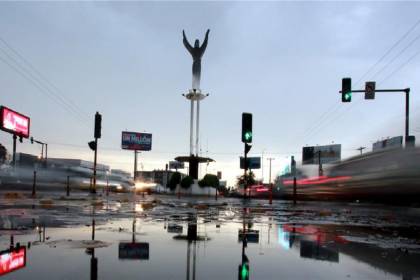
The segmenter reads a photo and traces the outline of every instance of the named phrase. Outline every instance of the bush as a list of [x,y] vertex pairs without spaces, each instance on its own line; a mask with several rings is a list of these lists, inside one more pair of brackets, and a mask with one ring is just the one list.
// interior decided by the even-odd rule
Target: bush
[[189,187],[193,184],[193,180],[192,177],[188,176],[184,177],[181,181],[180,184],[182,188],[186,189],[191,188]]
[[198,182],[199,186],[202,187],[212,187],[217,189],[219,186],[219,180],[217,176],[212,174],[206,174],[203,178],[203,179]]
[[176,172],[172,174],[168,183],[168,187],[172,190],[175,190],[177,185],[181,182],[181,174],[178,172]]

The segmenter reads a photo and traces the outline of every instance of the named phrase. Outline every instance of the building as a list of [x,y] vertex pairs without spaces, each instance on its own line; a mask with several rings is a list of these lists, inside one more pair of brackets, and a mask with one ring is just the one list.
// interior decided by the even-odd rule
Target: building
[[[34,155],[22,153],[16,153],[16,160],[17,172],[14,170],[9,170],[9,172],[2,172],[0,176],[3,182],[13,182],[32,183],[35,170],[37,173],[37,182],[41,184],[53,184],[57,185],[64,184],[69,180],[71,185],[88,188],[92,183],[94,163],[92,162],[79,159],[55,158],[41,159]],[[112,171],[108,165],[101,164],[97,164],[96,168],[97,172],[96,181],[97,186],[103,186],[107,185],[114,186],[126,186],[128,188],[134,184],[129,172],[115,169]]]
[[[137,171],[135,175],[136,180],[138,180],[144,182],[155,183],[162,186],[166,186],[168,181],[175,172],[176,171],[166,170],[154,170],[152,171]],[[186,176],[186,174],[181,173],[182,178]]]

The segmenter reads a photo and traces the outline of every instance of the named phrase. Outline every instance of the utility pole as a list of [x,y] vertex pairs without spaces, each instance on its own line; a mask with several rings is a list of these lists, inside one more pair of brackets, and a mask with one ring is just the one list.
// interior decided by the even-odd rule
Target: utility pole
[[365,147],[360,147],[357,149],[355,149],[360,151],[360,155],[362,155],[362,151],[367,148]]
[[273,158],[270,157],[266,159],[270,162],[269,165],[269,179],[270,191],[270,195],[269,204],[272,204],[273,188],[273,186],[271,180],[271,166],[272,160],[275,160],[275,158]]

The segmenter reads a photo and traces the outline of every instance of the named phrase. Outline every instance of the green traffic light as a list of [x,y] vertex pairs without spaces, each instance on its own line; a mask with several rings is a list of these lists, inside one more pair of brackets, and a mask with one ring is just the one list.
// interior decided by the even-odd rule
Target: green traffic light
[[250,141],[252,138],[252,132],[248,132],[250,131],[246,132],[245,131],[244,137],[246,141]]
[[246,265],[242,265],[241,274],[241,279],[248,279],[249,275],[249,272]]
[[345,94],[345,99],[347,100],[351,100],[351,92],[349,92]]

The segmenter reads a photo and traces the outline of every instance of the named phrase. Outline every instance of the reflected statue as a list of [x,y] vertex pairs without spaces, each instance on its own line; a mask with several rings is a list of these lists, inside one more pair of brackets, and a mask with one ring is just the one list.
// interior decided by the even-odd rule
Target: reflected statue
[[184,45],[191,55],[193,59],[192,72],[192,89],[199,90],[200,90],[201,65],[201,59],[206,49],[208,41],[208,37],[210,30],[208,29],[206,33],[204,41],[202,45],[200,47],[200,43],[198,39],[195,40],[194,47],[191,46],[186,37],[184,29],[183,32],[183,43]]

